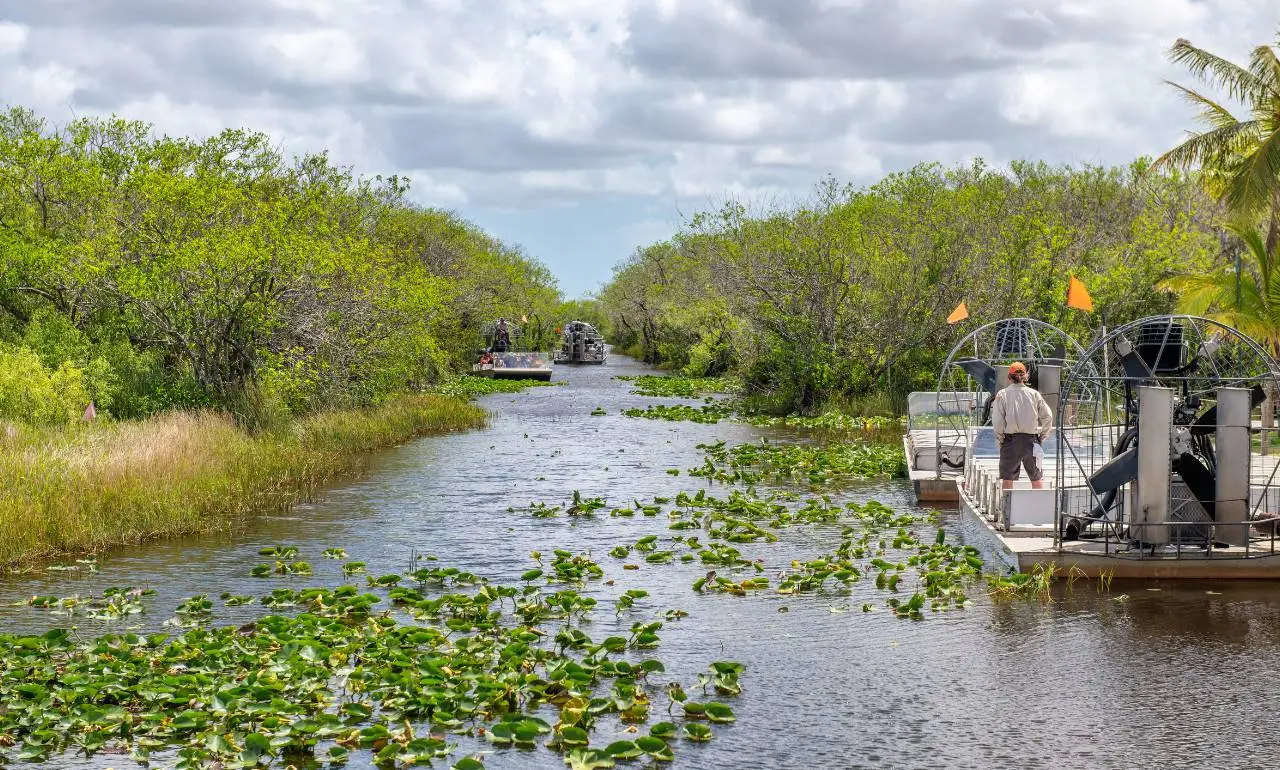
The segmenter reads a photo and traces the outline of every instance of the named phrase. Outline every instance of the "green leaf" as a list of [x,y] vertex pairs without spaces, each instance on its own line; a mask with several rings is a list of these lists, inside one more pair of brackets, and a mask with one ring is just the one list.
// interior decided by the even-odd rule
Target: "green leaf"
[[691,740],[699,742],[705,742],[711,740],[713,734],[710,728],[703,724],[699,723],[688,723],[683,727],[685,737]]

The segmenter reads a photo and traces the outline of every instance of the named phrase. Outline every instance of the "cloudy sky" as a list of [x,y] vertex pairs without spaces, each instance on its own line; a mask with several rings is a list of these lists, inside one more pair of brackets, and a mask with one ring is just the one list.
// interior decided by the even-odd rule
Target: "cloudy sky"
[[453,209],[547,262],[571,296],[596,288],[635,247],[669,235],[682,216],[730,196],[769,201],[799,198],[824,174],[862,183],[922,161],[958,162],[979,155],[997,163],[1021,157],[1073,163],[1115,163],[1168,148],[1190,124],[1190,113],[1160,81],[1185,78],[1162,55],[1179,36],[1243,62],[1251,45],[1276,40],[1280,9],[1272,0],[0,0],[0,102],[30,106],[53,120],[111,112],[152,122],[163,132],[206,135],[229,126],[264,130],[293,152],[328,148],[335,159],[367,173],[408,173],[421,203]]

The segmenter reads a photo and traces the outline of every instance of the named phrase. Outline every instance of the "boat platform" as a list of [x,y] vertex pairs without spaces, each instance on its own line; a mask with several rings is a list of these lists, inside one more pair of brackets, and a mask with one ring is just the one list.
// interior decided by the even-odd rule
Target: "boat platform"
[[[1054,565],[1062,576],[1162,579],[1280,579],[1280,542],[1274,517],[1251,524],[1249,537],[1243,546],[1207,546],[1204,542],[1137,548],[1115,539],[1086,539],[1057,542],[1054,532],[1058,490],[1053,485],[1058,473],[1053,460],[1046,460],[1043,489],[1032,489],[1029,480],[1015,482],[1013,490],[1001,490],[997,458],[976,458],[969,461],[965,476],[954,481],[959,502],[959,528],[962,541],[977,548],[989,566],[1003,572],[1029,572]],[[1277,456],[1254,457],[1251,472],[1255,493],[1266,485],[1280,460]]]
[[[939,431],[932,429],[907,430],[903,438],[908,471],[918,502],[957,503],[959,498],[956,481],[961,475],[961,470],[944,467],[939,473],[938,469],[938,455]],[[960,431],[948,431],[956,436],[942,436],[942,440],[948,447],[955,446],[960,435]]]
[[521,367],[495,367],[491,365],[483,366],[478,364],[473,366],[472,374],[481,377],[500,379],[528,379],[548,381],[552,378],[553,371],[549,368]]

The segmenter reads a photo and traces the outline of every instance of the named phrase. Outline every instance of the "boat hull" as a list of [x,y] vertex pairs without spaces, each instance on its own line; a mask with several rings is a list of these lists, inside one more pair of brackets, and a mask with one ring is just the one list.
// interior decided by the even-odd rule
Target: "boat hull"
[[[904,449],[908,465],[908,474],[911,479],[917,502],[958,503],[959,497],[956,482],[959,474],[950,470],[940,473],[932,468],[918,468],[922,456],[931,457],[931,453],[914,451],[916,442],[912,440],[912,435],[909,433],[903,437]],[[932,438],[932,431],[916,431],[928,440]]]
[[546,381],[551,379],[553,372],[550,368],[528,368],[509,367],[505,368],[499,368],[473,369],[472,375],[482,377],[500,379],[528,379]]

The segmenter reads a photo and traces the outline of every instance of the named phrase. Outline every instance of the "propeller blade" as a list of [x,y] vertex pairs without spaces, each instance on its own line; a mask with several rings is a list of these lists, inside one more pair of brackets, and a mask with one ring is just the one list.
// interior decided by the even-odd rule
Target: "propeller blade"
[[1128,379],[1141,381],[1152,379],[1153,375],[1144,361],[1140,358],[1136,352],[1131,351],[1120,358],[1125,374]]
[[1133,446],[1114,457],[1094,473],[1089,479],[1089,484],[1095,494],[1100,495],[1120,487],[1126,483],[1136,479],[1138,471],[1138,460],[1137,447]]
[[994,368],[985,362],[977,359],[964,359],[956,362],[959,366],[975,380],[993,397],[997,391],[996,384],[996,372]]
[[1188,453],[1184,453],[1179,456],[1175,470],[1211,519],[1215,519],[1216,479],[1204,464],[1195,455]]
[[[1194,435],[1208,435],[1216,432],[1216,403],[1198,417],[1191,427],[1190,432]],[[1266,396],[1264,389],[1259,385],[1255,385],[1251,390],[1251,409],[1255,408],[1265,400]]]

